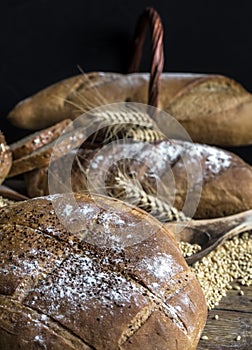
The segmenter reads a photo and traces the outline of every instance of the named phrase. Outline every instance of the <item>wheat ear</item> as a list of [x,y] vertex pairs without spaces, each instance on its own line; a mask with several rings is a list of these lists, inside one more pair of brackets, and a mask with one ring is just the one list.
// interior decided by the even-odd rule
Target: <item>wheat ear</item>
[[127,139],[131,139],[135,141],[148,142],[154,142],[161,141],[165,139],[165,137],[163,133],[157,129],[157,130],[144,127],[143,128],[139,128],[134,125],[132,127],[127,129],[125,133],[125,138]]
[[117,199],[123,199],[131,204],[139,207],[146,211],[155,217],[161,222],[176,221],[184,221],[188,219],[183,212],[177,210],[176,208],[154,196],[146,193],[143,189],[140,183],[137,179],[130,178],[126,175],[119,169],[117,169],[117,173],[115,177],[115,183],[113,189],[110,190],[112,196],[116,195]]

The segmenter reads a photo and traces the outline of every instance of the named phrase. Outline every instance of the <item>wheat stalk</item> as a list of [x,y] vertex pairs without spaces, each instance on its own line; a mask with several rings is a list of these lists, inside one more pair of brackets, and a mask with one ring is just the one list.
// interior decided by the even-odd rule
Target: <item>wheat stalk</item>
[[117,173],[115,176],[115,182],[113,186],[110,191],[110,195],[114,196],[119,199],[122,199],[146,211],[155,217],[161,222],[176,221],[183,221],[187,220],[187,219],[183,212],[178,211],[176,208],[154,196],[146,193],[143,189],[139,181],[135,178],[130,178],[117,167]]
[[[136,108],[123,105],[119,105],[118,110],[114,110],[113,105],[111,111],[110,108],[100,111],[94,111],[94,123],[97,123],[97,128],[99,131],[94,135],[93,142],[99,135],[102,139],[102,143],[105,144],[109,142],[114,139],[130,138],[136,140],[142,141],[151,142],[159,140],[166,138],[158,129],[157,125],[150,117],[147,112],[141,110]],[[142,133],[136,132],[142,129]],[[106,127],[102,129],[103,125]]]
[[157,128],[156,130],[148,128],[142,127],[144,128],[139,128],[134,125],[129,129],[130,128],[128,128],[125,133],[124,137],[127,139],[131,139],[135,141],[148,142],[155,142],[160,141],[165,139],[165,137],[163,133],[161,133]]
[[[130,138],[141,141],[153,142],[165,138],[165,137],[158,129],[157,125],[151,118],[147,112],[141,109],[136,105],[131,105],[127,103],[123,103],[115,105],[107,105],[107,102],[101,94],[87,74],[83,74],[83,83],[86,82],[90,83],[86,89],[93,89],[92,100],[86,96],[85,96],[77,89],[71,92],[68,97],[64,101],[64,103],[69,104],[75,107],[78,114],[87,113],[83,121],[83,126],[87,121],[96,125],[97,131],[92,138],[93,144],[97,139],[98,136],[104,145],[105,144],[116,138]],[[75,102],[71,100],[71,95],[75,95]]]
[[[79,105],[70,101],[65,101],[74,105],[79,111],[86,112],[91,118],[93,124],[95,124],[98,131],[93,136],[91,142],[95,142],[97,138],[101,139],[101,143],[105,144],[114,139],[133,139],[134,141],[149,142],[154,142],[166,139],[164,135],[158,128],[156,124],[151,118],[148,113],[135,106],[127,104],[120,104],[118,110],[114,109],[114,105],[110,105],[105,108],[94,110],[90,110],[98,105],[103,105],[107,103],[93,84],[91,82],[90,87],[94,89],[94,93],[92,96],[94,102],[89,101],[83,97],[80,93],[76,92],[79,101]],[[117,168],[113,181],[113,186],[106,186],[110,196],[125,200],[133,205],[137,206],[148,212],[161,221],[183,221],[187,219],[184,214],[166,202],[146,192],[139,181],[134,176],[130,178],[125,168],[123,171]],[[78,158],[77,162],[86,183],[86,171],[82,166]],[[87,80],[90,79],[86,75]]]

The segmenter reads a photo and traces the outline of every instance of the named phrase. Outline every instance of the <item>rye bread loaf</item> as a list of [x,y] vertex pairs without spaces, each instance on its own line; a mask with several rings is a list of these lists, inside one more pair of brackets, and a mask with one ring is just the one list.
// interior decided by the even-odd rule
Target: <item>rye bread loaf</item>
[[[231,146],[248,144],[252,144],[252,95],[243,88],[240,84],[229,78],[219,75],[181,74],[164,73],[161,77],[159,103],[158,108],[169,113],[177,119],[189,133],[193,141],[202,143]],[[22,128],[35,129],[46,127],[66,118],[74,118],[83,112],[101,105],[127,101],[147,103],[148,95],[149,73],[137,73],[125,75],[110,73],[93,72],[88,74],[75,76],[57,83],[39,92],[33,96],[19,103],[9,114],[8,118],[15,125]],[[158,125],[163,131],[164,125]]]
[[4,181],[8,174],[10,170],[12,162],[12,155],[9,146],[6,145],[6,141],[4,136],[2,132],[0,132],[0,184]]
[[29,155],[36,150],[50,143],[55,140],[64,133],[64,131],[68,126],[68,131],[70,131],[69,125],[72,121],[70,119],[66,119],[46,129],[41,130],[26,137],[10,145],[9,146],[12,153],[12,156],[14,160],[21,158],[25,156]]
[[66,154],[67,154],[72,150],[79,147],[83,142],[86,137],[85,130],[82,128],[78,128],[71,131],[62,134],[62,137],[51,142],[37,149],[30,154],[23,157],[17,159],[13,161],[11,169],[7,177],[13,177],[17,175],[26,173],[34,169],[46,166],[51,162],[52,153],[54,158],[61,157]]
[[[182,210],[188,193],[193,195],[194,191],[200,195],[199,202],[193,218],[211,218],[230,215],[252,208],[252,168],[237,156],[229,152],[210,146],[174,140],[152,143],[136,142],[119,147],[115,145],[109,148],[99,149],[80,149],[73,163],[71,183],[73,192],[87,190],[92,191],[104,189],[106,194],[131,203],[143,208],[144,193],[157,196],[166,202],[174,196],[174,205],[177,209]],[[48,179],[47,168],[40,168],[26,174],[25,179],[28,193],[31,197],[48,194]],[[60,184],[62,176],[69,164],[67,157],[61,158],[57,166],[57,174]],[[174,181],[167,181],[167,174],[171,171]],[[121,182],[118,170],[124,177]],[[157,188],[165,187],[157,193]],[[197,188],[202,185],[201,193]],[[134,188],[134,183],[140,185]],[[87,175],[89,179],[89,185],[87,181]],[[134,179],[132,183],[132,173]],[[61,190],[64,191],[64,185]],[[139,187],[142,191],[140,194]]]
[[[156,220],[141,210],[130,206],[122,202],[104,197],[75,194],[77,209],[68,203],[68,196],[56,195],[29,200],[0,210],[1,240],[2,244],[0,264],[0,348],[6,350],[26,350],[43,348],[53,350],[95,349],[100,350],[127,349],[131,350],[178,349],[195,350],[206,320],[207,310],[203,293],[194,275],[187,265],[172,235]],[[74,233],[61,224],[53,206],[55,202],[68,223],[74,224]],[[80,211],[84,217],[76,224],[75,220]]]

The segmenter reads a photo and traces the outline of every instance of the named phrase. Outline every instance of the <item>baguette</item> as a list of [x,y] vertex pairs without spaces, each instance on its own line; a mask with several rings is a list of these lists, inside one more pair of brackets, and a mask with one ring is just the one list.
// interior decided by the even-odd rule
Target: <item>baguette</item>
[[[165,73],[161,76],[159,103],[158,108],[174,116],[183,126],[187,130],[193,141],[203,143],[227,146],[238,146],[252,143],[252,95],[239,84],[232,79],[219,75],[179,74]],[[44,128],[66,118],[75,118],[84,112],[100,105],[127,101],[147,103],[149,78],[148,73],[139,73],[124,75],[112,73],[101,73],[95,72],[84,75],[80,75],[59,82],[39,92],[33,96],[19,103],[8,115],[9,120],[15,125],[22,128],[31,129]],[[165,125],[158,125],[163,131]]]
[[[174,140],[171,141],[160,141],[152,144],[150,143],[136,142],[126,145],[122,148],[113,147],[105,152],[86,148],[79,150],[78,156],[73,163],[71,183],[73,191],[91,190],[87,182],[87,175],[91,180],[91,185],[97,186],[92,191],[102,188],[106,191],[106,194],[129,202],[144,208],[145,194],[157,195],[157,186],[164,186],[161,198],[165,203],[174,195],[174,205],[179,211],[183,209],[188,191],[196,191],[202,180],[202,188],[197,209],[193,217],[198,219],[211,218],[230,215],[247,210],[252,209],[252,168],[237,156],[229,152],[210,146]],[[31,197],[48,194],[48,179],[47,168],[40,168],[26,174],[25,179],[28,193]],[[62,172],[69,164],[66,156],[58,163],[58,177],[60,182]],[[174,182],[167,182],[166,176],[170,168],[174,177]],[[188,189],[188,172],[191,172],[190,188]],[[129,174],[134,174],[134,182],[129,178]],[[121,181],[117,171],[121,169]],[[132,183],[138,183],[140,187],[134,187]],[[100,183],[100,178],[105,179],[104,183]],[[123,161],[116,162],[117,158]],[[133,192],[129,193],[131,187]],[[194,171],[194,161],[196,167]]]
[[10,170],[12,163],[12,155],[9,146],[6,145],[5,137],[4,136],[2,132],[0,132],[0,184],[4,181],[8,174]]
[[70,119],[66,119],[46,129],[41,130],[26,137],[21,139],[21,140],[9,145],[14,160],[18,159],[31,154],[34,151],[40,148],[45,145],[50,143],[58,138],[64,131],[69,125],[72,121]]
[[69,152],[74,149],[79,147],[83,142],[86,136],[85,132],[83,128],[78,128],[73,131],[68,132],[64,134],[64,138],[59,142],[59,139],[55,140],[46,145],[39,148],[30,154],[23,157],[17,159],[13,161],[11,169],[8,175],[8,179],[9,178],[28,172],[34,169],[46,166],[50,163],[52,154],[54,158],[61,157]]
[[[30,200],[0,210],[0,220],[2,240],[0,286],[0,348],[7,350],[28,350],[42,348],[53,350],[88,350],[95,349],[99,350],[180,349],[195,350],[206,320],[207,313],[206,302],[198,282],[186,263],[172,235],[156,220],[144,212],[114,199],[76,194],[75,199],[79,209],[86,219],[78,223],[78,229],[74,234],[61,224],[52,204],[57,202],[68,222],[76,217],[76,210],[69,204],[67,196],[57,195]],[[96,243],[110,240],[105,247]],[[127,241],[130,232],[132,241]],[[118,245],[119,241],[126,244]]]

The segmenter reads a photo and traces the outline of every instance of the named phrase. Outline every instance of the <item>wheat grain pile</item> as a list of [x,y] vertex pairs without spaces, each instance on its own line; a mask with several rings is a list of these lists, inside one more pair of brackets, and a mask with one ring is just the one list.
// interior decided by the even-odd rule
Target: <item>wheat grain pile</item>
[[[250,286],[252,283],[252,237],[250,233],[246,232],[225,242],[222,246],[217,247],[214,251],[200,261],[196,262],[191,268],[196,275],[205,295],[208,308],[211,309],[218,305],[222,298],[227,295],[227,291],[231,289],[241,289],[240,293],[242,296],[242,286]],[[200,249],[199,246],[181,242],[180,247],[184,255],[185,256],[189,256]]]

